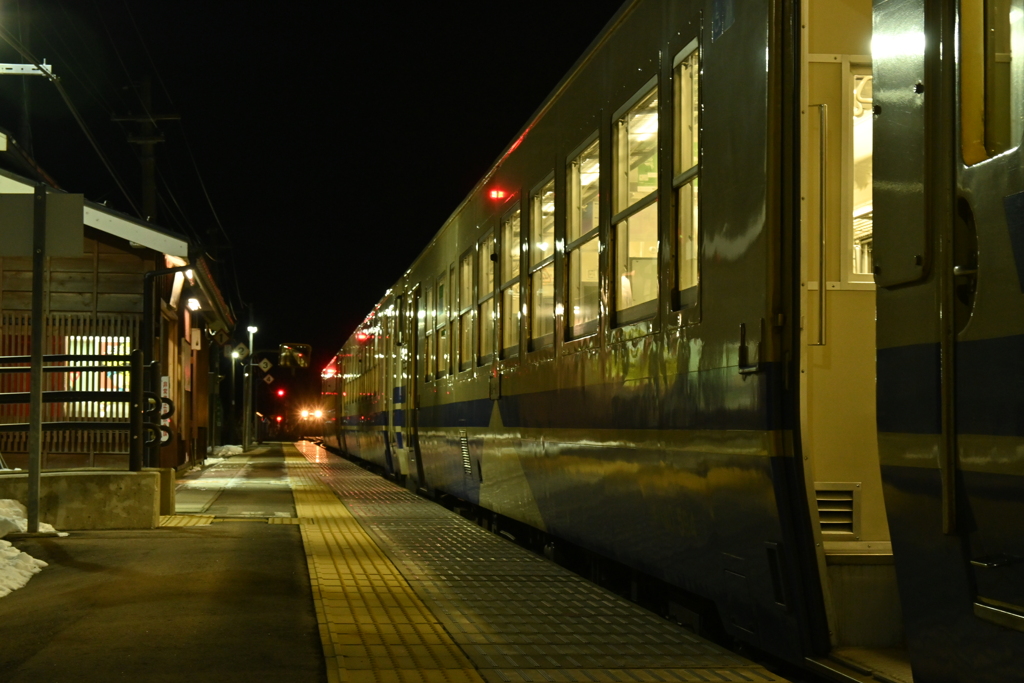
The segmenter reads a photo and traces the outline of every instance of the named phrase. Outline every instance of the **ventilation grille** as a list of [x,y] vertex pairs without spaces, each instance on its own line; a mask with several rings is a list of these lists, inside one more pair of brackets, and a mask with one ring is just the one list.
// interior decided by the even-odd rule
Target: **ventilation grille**
[[816,489],[816,495],[817,507],[822,534],[854,534],[855,510],[854,490],[832,489]]
[[467,431],[460,431],[459,434],[460,446],[462,458],[463,466],[466,473],[472,473],[472,464],[470,456],[470,452]]

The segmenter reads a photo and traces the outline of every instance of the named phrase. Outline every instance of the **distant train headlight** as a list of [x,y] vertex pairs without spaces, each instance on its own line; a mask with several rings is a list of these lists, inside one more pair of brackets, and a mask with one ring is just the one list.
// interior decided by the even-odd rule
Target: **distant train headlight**
[[317,420],[318,419],[322,418],[322,412],[321,410],[317,410],[315,411],[314,412],[314,416]]
[[304,420],[305,419],[309,417],[309,411],[304,409],[301,412],[301,416]]

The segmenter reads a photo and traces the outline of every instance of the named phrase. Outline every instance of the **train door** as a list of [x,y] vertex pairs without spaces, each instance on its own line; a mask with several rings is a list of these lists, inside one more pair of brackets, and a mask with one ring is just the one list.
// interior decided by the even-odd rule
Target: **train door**
[[[953,233],[953,263],[945,274],[950,278],[955,332],[955,413],[958,483],[964,500],[956,502],[958,531],[966,539],[966,558],[974,588],[974,613],[978,618],[1024,632],[1024,456],[1024,278],[1024,156],[1020,147],[1024,133],[1024,0],[961,2],[961,87],[961,156]],[[1024,636],[1017,636],[1017,655],[1024,649]]]
[[872,256],[873,238],[872,166],[873,86],[871,54],[872,0],[842,2],[814,0],[804,4],[803,43],[801,205],[801,448],[833,656],[865,666],[864,659],[903,646],[901,616],[881,481],[877,440],[875,382],[875,291]]
[[409,474],[409,457],[405,429],[408,410],[407,399],[407,388],[409,377],[406,321],[405,296],[398,296],[389,317],[391,321],[391,334],[392,348],[389,375],[391,402],[388,430],[389,447],[394,459],[395,473],[400,478]]
[[419,369],[419,341],[425,317],[421,308],[420,291],[418,286],[407,294],[406,315],[404,319],[403,347],[405,354],[405,393],[404,433],[409,463],[409,488],[414,491],[421,489],[426,485],[422,460],[420,454],[417,430],[417,421]]

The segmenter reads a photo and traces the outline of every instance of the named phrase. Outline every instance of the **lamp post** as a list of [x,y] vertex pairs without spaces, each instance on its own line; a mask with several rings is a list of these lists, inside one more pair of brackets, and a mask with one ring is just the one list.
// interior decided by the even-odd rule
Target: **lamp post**
[[237,390],[236,377],[236,365],[239,357],[239,353],[233,350],[230,355],[231,359],[230,363],[231,367],[230,404],[230,419],[228,423],[230,426],[230,434],[233,442],[233,437],[237,435],[234,431],[234,427],[236,423],[237,416],[236,401]]
[[259,329],[255,326],[248,326],[247,330],[249,334],[249,348],[250,350],[248,366],[245,373],[243,411],[244,409],[243,450],[247,451],[251,448],[253,438],[254,416],[253,392],[254,388],[253,377],[254,366],[252,362],[254,355],[253,351],[254,347],[254,335]]

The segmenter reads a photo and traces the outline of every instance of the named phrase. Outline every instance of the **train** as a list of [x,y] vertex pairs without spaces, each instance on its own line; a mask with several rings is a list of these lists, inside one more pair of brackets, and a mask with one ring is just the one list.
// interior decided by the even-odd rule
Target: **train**
[[1020,0],[630,0],[621,8],[442,226],[422,226],[426,246],[322,370],[325,445],[373,464],[419,492],[450,497],[619,564],[691,598],[678,613],[709,610],[729,637],[835,680],[991,683],[1024,679],[1024,155],[1024,3]]

